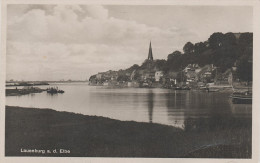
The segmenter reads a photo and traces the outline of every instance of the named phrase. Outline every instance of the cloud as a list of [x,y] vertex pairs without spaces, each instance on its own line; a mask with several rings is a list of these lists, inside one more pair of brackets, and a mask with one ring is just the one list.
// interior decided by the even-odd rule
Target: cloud
[[[29,6],[25,7],[22,4],[20,9],[16,5],[17,13],[11,5],[8,10],[7,45],[7,79],[16,78],[32,80],[57,80],[66,78],[83,79],[100,71],[105,71],[111,69],[116,70],[126,68],[136,63],[139,64],[147,57],[149,40],[152,40],[154,45],[155,58],[163,59],[176,48],[182,48],[187,38],[193,38],[194,34],[188,31],[173,26],[166,28],[161,28],[140,23],[133,20],[125,20],[109,16],[109,10],[102,6],[58,5],[52,5],[43,7],[44,5]],[[182,35],[186,35],[185,39],[179,39]]]
[[89,14],[90,16],[91,17],[99,19],[104,19],[108,18],[108,10],[106,9],[102,6],[92,5],[88,5],[90,6],[84,6],[83,9],[84,7]]
[[126,40],[139,38],[143,39],[147,39],[155,37],[168,38],[177,35],[179,31],[175,26],[168,29],[161,29],[156,27],[152,27],[132,21],[108,17],[108,10],[101,6],[64,6],[61,5],[53,7],[52,14],[47,14],[45,9],[32,9],[30,10],[20,17],[17,17],[13,19],[8,19],[8,40],[35,42],[34,41],[54,42],[73,43],[87,43],[91,42],[102,43],[121,42]]

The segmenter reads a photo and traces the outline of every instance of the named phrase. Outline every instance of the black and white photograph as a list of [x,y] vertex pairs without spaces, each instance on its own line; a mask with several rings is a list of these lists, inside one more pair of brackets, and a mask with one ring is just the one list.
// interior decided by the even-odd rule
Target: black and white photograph
[[188,5],[114,4],[19,4],[6,4],[5,96],[4,157],[73,157],[124,158],[175,158],[252,159],[253,148],[253,113],[253,86],[253,60],[254,12],[252,5]]

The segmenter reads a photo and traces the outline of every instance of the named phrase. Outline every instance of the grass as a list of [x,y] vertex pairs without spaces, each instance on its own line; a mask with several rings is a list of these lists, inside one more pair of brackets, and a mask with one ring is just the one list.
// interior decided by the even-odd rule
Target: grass
[[[205,124],[210,122],[203,121],[194,123],[192,119],[186,130],[182,130],[171,126],[157,124],[136,122],[132,121],[122,121],[101,117],[84,115],[67,112],[60,112],[49,109],[41,109],[6,106],[5,156],[38,156],[91,157],[150,157],[154,158],[159,157],[166,157],[183,158],[187,157],[206,158],[251,158],[251,128],[247,126],[236,125],[227,127],[222,127],[211,125],[211,129],[205,129],[195,130],[202,122],[203,129]],[[47,150],[62,149],[69,150],[71,153],[44,153],[46,154],[25,153],[19,152],[23,149],[42,149]],[[250,119],[242,124],[252,124]]]

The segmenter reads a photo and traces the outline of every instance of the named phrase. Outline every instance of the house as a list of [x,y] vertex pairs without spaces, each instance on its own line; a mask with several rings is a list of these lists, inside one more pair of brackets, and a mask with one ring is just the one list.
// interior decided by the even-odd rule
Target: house
[[150,79],[150,80],[155,78],[155,72],[153,71],[144,71],[142,75],[142,79],[145,80]]
[[101,80],[102,76],[102,73],[98,73],[96,76],[97,80]]
[[196,74],[200,72],[202,69],[201,67],[197,67],[195,70],[195,72]]
[[155,81],[157,82],[161,81],[160,80],[163,76],[163,71],[156,71],[155,74]]
[[204,78],[211,77],[212,73],[213,72],[207,71],[204,73],[203,72],[203,76]]
[[198,71],[198,73],[201,69],[199,65],[197,64],[190,64],[186,67],[185,68],[183,71],[186,73],[190,71]]
[[190,71],[186,73],[187,81],[192,82],[197,80],[198,78],[197,77],[197,73],[196,75],[195,71]]
[[236,61],[232,67],[233,72],[234,71],[237,71],[237,62],[239,61]]

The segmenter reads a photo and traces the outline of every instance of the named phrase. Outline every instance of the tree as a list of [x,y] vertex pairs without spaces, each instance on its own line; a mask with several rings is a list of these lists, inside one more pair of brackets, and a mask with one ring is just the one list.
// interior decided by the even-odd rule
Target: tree
[[154,69],[154,65],[156,65],[153,63],[155,62],[147,59],[142,63],[143,64],[139,67],[142,69]]
[[184,53],[190,53],[194,52],[194,46],[191,42],[187,42],[184,46],[183,49]]
[[155,60],[155,67],[160,70],[163,70],[166,64],[166,60]]
[[197,54],[199,54],[206,50],[206,44],[202,42],[198,42],[200,43],[196,43],[194,46],[194,52]]
[[124,81],[125,81],[125,82],[130,80],[128,76],[124,75],[119,75],[117,79],[117,81],[122,81],[120,82]]
[[215,49],[220,48],[218,47],[222,46],[224,38],[224,34],[223,33],[219,33],[220,32],[216,33],[213,33],[208,40],[210,48]]
[[141,75],[136,71],[134,74],[133,80],[135,80],[140,81],[141,79]]
[[127,69],[126,70],[126,71],[131,73],[133,71],[139,68],[139,65],[135,64],[134,65]]
[[182,71],[178,72],[178,73],[176,77],[176,80],[179,82],[183,82],[187,80],[187,78],[184,72]]
[[233,33],[229,32],[229,33],[224,34],[223,41],[223,46],[228,47],[236,45],[236,41],[237,43],[235,35]]
[[242,54],[244,54],[245,49],[248,47],[253,47],[253,34],[251,33],[242,33],[239,38],[238,43],[241,55]]
[[167,60],[171,60],[172,59],[176,56],[180,56],[182,53],[179,51],[174,51],[174,52],[168,55]]
[[89,81],[96,80],[96,75],[92,75],[91,77],[90,75]]
[[237,73],[238,77],[240,80],[249,82],[252,81],[253,77],[253,69],[252,60],[251,56],[245,55],[244,55],[239,59],[237,67]]
[[253,42],[253,33],[242,33],[239,38],[238,42],[240,46],[245,46],[243,47],[248,46]]

